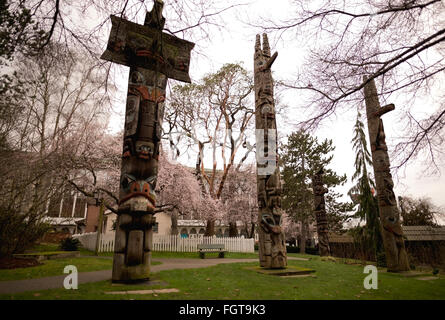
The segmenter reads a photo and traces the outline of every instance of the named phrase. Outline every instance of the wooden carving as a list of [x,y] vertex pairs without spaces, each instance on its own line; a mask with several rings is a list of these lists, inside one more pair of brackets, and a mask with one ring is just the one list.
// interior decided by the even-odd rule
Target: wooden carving
[[[146,69],[157,70],[169,78],[186,82],[190,82],[190,78],[188,74],[191,51],[195,44],[168,34],[160,32],[158,28],[154,27],[157,21],[157,16],[150,13],[146,18],[145,25],[140,25],[113,15],[110,16],[112,24],[112,27],[106,51],[102,54],[101,58],[105,60],[132,67],[140,67]],[[161,19],[160,24],[163,24]]]
[[277,133],[275,114],[275,108],[273,94],[273,81],[270,69],[277,56],[277,52],[271,57],[267,35],[263,34],[263,47],[261,47],[260,35],[256,36],[254,60],[255,113],[256,123],[257,177],[258,199],[259,214],[258,218],[259,230],[259,258],[261,267],[270,268],[284,268],[287,264],[287,259],[285,241],[285,236],[281,224],[281,190],[280,173],[278,165],[278,156],[276,139]]
[[321,169],[313,176],[312,180],[314,196],[314,210],[316,218],[317,230],[319,245],[320,256],[330,256],[330,251],[328,233],[328,223],[326,214],[324,194],[328,192],[328,189],[324,187],[323,182],[323,169]]
[[[366,84],[364,88],[369,137],[370,139],[372,159],[376,183],[377,195],[380,217],[382,228],[382,236],[385,249],[388,271],[397,272],[409,270],[409,264],[404,242],[403,233],[400,221],[400,215],[397,207],[396,198],[393,189],[394,185],[390,169],[390,163],[385,138],[383,122],[380,116],[395,109],[393,104],[382,107],[380,105],[374,80],[373,78]],[[368,78],[364,77],[364,83]]]
[[157,175],[166,86],[168,78],[189,82],[188,69],[191,50],[195,44],[161,33],[165,20],[162,16],[163,1],[156,0],[151,12],[147,12],[144,27],[117,17],[111,16],[113,26],[107,48],[101,58],[131,67],[130,68],[126,108],[118,211],[112,277],[112,282],[131,282],[149,279],[152,237],[152,227],[155,222],[154,211],[156,204],[155,190]]

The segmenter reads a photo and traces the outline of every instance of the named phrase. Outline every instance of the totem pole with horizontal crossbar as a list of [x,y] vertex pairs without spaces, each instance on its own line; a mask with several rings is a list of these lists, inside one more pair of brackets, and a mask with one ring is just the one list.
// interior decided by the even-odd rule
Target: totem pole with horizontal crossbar
[[256,122],[256,141],[257,175],[258,209],[259,257],[261,267],[277,269],[287,267],[287,259],[284,232],[281,225],[282,220],[281,201],[281,190],[280,173],[278,165],[277,130],[275,115],[276,116],[273,92],[273,81],[271,73],[271,67],[277,56],[277,51],[271,56],[267,35],[263,33],[263,45],[261,46],[260,34],[256,36],[254,59],[255,116]]
[[397,205],[396,198],[393,189],[394,185],[390,169],[390,162],[388,154],[388,149],[386,144],[383,123],[381,116],[395,109],[394,103],[381,107],[379,101],[376,87],[374,79],[368,80],[366,76],[362,79],[366,83],[364,89],[368,128],[375,179],[383,242],[386,255],[387,270],[391,272],[409,271],[409,265],[407,253],[405,248],[403,232],[401,225],[399,211]]
[[106,50],[100,58],[130,67],[126,108],[118,212],[115,237],[112,282],[134,282],[148,280],[150,272],[152,237],[152,227],[155,222],[154,211],[156,204],[155,190],[157,175],[166,85],[168,78],[190,82],[188,73],[191,51],[195,44],[162,32],[165,20],[162,14],[163,4],[162,0],[155,0],[152,10],[146,14],[144,25],[140,25],[112,15],[112,27]]

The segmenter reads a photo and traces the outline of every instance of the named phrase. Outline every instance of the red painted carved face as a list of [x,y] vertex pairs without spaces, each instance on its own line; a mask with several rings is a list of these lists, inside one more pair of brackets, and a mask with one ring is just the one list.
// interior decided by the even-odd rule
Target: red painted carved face
[[121,204],[136,196],[142,196],[148,199],[154,210],[155,207],[155,198],[154,187],[152,183],[155,181],[155,176],[147,178],[146,180],[138,180],[133,176],[129,174],[124,174],[121,180],[121,186],[126,195],[119,200],[119,204]]

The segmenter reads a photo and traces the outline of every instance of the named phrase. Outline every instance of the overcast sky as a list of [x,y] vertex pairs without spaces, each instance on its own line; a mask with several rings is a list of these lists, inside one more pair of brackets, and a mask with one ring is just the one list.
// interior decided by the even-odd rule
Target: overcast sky
[[[254,22],[261,17],[267,17],[271,19],[285,18],[289,13],[287,0],[274,1],[259,0],[251,1],[249,5],[243,6],[233,9],[224,16],[226,29],[221,32],[212,32],[210,44],[204,44],[206,57],[194,55],[190,67],[190,74],[193,82],[201,78],[204,74],[217,71],[224,63],[241,62],[248,71],[253,71],[253,61],[255,34],[260,31],[245,23],[250,21]],[[346,186],[337,190],[346,194],[351,186],[350,178],[354,170],[355,155],[353,151],[351,142],[356,114],[355,110],[339,114],[324,123],[316,133],[320,140],[328,138],[333,140],[336,149],[331,167],[339,174],[347,174],[349,181]],[[424,167],[420,164],[411,165],[404,170],[399,172],[399,179],[396,179],[395,192],[397,196],[430,197],[436,205],[445,207],[444,176],[427,177],[421,174]],[[278,57],[273,66],[274,77],[283,79],[290,78],[296,73],[306,52],[304,47],[292,40],[289,33],[288,38],[276,40],[275,34],[269,34],[272,52],[278,51]],[[283,102],[289,106],[285,114],[277,117],[277,125],[280,136],[285,136],[295,129],[295,125],[299,120],[300,113],[295,111],[296,107],[304,107],[302,99],[298,97],[299,92],[286,92],[282,98]],[[396,105],[396,110],[383,116],[387,143],[391,152],[391,138],[397,135],[398,116],[397,105],[404,101],[389,101]],[[123,113],[125,109],[124,102],[115,106],[121,115],[113,117],[111,127],[115,130],[123,127]],[[117,84],[120,91],[121,98],[125,99],[127,87],[127,67],[121,67],[124,75]],[[183,164],[194,165],[196,157],[192,155],[190,159],[184,156],[179,159]],[[423,109],[426,105],[418,105],[418,109]],[[168,15],[164,14],[167,20]],[[423,101],[427,104],[428,100]]]

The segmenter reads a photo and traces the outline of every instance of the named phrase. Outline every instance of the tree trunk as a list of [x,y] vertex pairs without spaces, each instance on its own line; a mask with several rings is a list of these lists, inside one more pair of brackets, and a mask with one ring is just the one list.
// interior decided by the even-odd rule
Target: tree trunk
[[207,220],[207,223],[205,232],[204,236],[214,236],[215,234],[215,221],[213,220]]
[[306,252],[307,233],[307,228],[308,226],[305,220],[303,220],[301,221],[301,225],[300,232],[301,230],[300,239],[300,253],[305,254]]
[[258,212],[259,254],[260,266],[267,268],[285,268],[287,265],[287,259],[285,243],[285,236],[281,224],[281,190],[280,173],[278,165],[277,132],[273,91],[273,80],[271,74],[271,66],[277,56],[276,52],[271,58],[267,35],[263,33],[263,48],[261,48],[260,35],[256,36],[254,60],[255,117],[256,123],[256,146],[257,168]]
[[236,224],[236,222],[229,222],[229,237],[238,237],[238,230]]
[[250,238],[254,238],[255,236],[255,228],[256,224],[255,223],[251,223],[250,233],[248,233],[248,237]]
[[324,187],[323,182],[323,169],[321,169],[313,176],[312,180],[314,196],[314,210],[316,219],[317,227],[317,232],[319,244],[319,250],[320,256],[330,256],[330,251],[328,233],[328,225],[325,207],[325,203],[324,194],[328,192],[328,189]]
[[[381,107],[378,100],[377,90],[373,78],[364,88],[366,106],[366,110],[368,121],[368,129],[371,147],[372,159],[376,183],[377,195],[382,231],[383,242],[385,249],[387,268],[389,272],[409,271],[409,266],[408,257],[405,248],[403,236],[403,232],[400,221],[400,217],[393,188],[394,185],[390,171],[390,163],[385,138],[383,123],[380,117],[384,114],[394,109],[394,104]],[[366,76],[363,81],[367,81]]]
[[172,221],[171,228],[171,235],[178,235],[179,231],[178,230],[178,213],[176,208],[173,208],[171,215],[171,223]]

